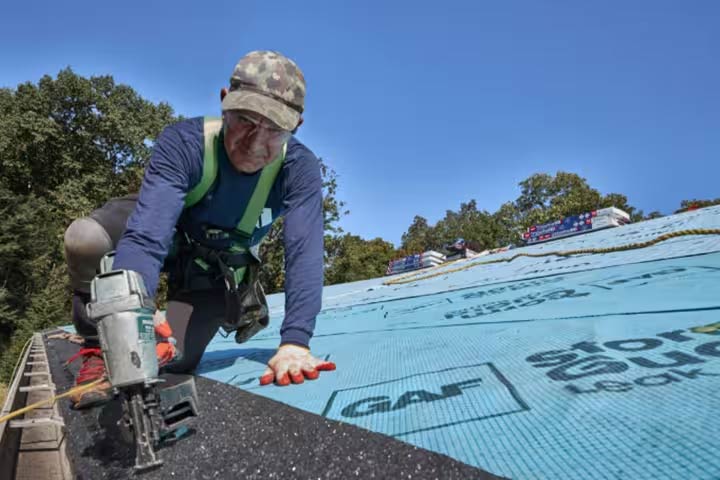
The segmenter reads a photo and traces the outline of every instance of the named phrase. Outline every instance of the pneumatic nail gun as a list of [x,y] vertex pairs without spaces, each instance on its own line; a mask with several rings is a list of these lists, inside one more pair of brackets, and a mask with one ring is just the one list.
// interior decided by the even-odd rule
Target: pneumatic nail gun
[[163,463],[156,453],[156,449],[165,440],[177,438],[187,427],[187,423],[197,416],[197,394],[193,377],[188,375],[159,374],[153,318],[154,303],[147,293],[142,277],[132,270],[111,270],[113,254],[105,255],[101,263],[100,272],[91,283],[91,300],[87,307],[89,317],[97,322],[100,343],[104,358],[109,382],[122,401],[123,418],[118,422],[124,439],[135,443],[136,449],[135,470],[143,470],[159,466]]

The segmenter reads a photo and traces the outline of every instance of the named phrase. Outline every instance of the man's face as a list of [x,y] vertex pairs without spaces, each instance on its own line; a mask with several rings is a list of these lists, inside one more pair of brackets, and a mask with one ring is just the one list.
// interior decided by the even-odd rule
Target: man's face
[[269,120],[256,112],[244,110],[228,110],[223,112],[224,144],[229,160],[238,171],[247,174],[253,174],[273,161],[280,152],[284,143],[290,138],[291,133],[281,129]]

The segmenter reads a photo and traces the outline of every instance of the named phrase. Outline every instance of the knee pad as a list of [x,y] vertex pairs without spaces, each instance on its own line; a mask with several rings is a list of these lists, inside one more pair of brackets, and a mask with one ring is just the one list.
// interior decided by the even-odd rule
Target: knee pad
[[89,217],[84,217],[74,221],[67,229],[64,236],[65,255],[72,287],[75,290],[86,293],[90,291],[90,283],[98,271],[101,258],[107,253],[113,250],[114,246],[110,237],[103,227],[96,221]]

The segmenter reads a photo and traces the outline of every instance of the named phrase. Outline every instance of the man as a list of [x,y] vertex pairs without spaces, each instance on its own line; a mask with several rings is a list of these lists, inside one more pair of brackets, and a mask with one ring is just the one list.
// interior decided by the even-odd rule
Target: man
[[[244,342],[268,324],[267,307],[258,279],[257,247],[278,216],[284,216],[285,278],[286,305],[280,344],[259,383],[284,385],[317,378],[319,371],[335,369],[335,365],[312,356],[309,347],[321,301],[323,277],[323,243],[322,182],[318,158],[292,135],[303,122],[305,80],[296,63],[276,52],[256,51],[244,56],[234,68],[229,89],[221,89],[222,122],[198,117],[166,127],[157,140],[138,195],[112,200],[85,218],[77,219],[65,232],[65,249],[73,290],[73,323],[86,342],[78,354],[83,360],[75,385],[86,384],[106,374],[95,325],[86,312],[91,283],[102,257],[115,248],[112,268],[136,272],[143,281],[149,297],[155,297],[161,269],[169,272],[167,321],[156,313],[156,330],[162,339],[174,335],[179,356],[170,343],[160,342],[158,349],[160,364],[166,372],[190,372],[197,366],[208,343],[220,327],[236,333],[236,342]],[[72,398],[77,409],[105,402],[109,397],[109,384],[105,382]]]

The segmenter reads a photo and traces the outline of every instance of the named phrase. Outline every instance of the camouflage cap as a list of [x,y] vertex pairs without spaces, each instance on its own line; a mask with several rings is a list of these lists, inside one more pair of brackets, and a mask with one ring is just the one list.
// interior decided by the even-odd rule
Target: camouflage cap
[[302,72],[293,61],[277,52],[267,51],[254,51],[249,53],[238,62],[230,80],[230,88],[222,103],[222,111],[236,109],[251,110],[264,116],[285,130],[294,130],[297,126],[304,108],[305,82]]

